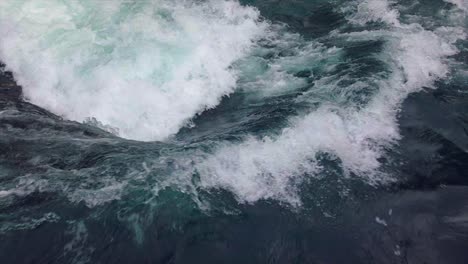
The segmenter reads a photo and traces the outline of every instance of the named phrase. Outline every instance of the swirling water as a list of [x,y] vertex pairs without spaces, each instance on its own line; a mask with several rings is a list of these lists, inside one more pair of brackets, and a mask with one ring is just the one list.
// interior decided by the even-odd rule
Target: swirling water
[[[4,263],[266,263],[466,263],[468,192],[466,175],[468,160],[467,20],[465,1],[419,0],[397,1],[373,0],[354,1],[322,0],[300,1],[242,0],[111,1],[7,0],[0,3],[0,59],[4,64],[0,120],[0,259]],[[13,80],[23,88],[20,98]]]

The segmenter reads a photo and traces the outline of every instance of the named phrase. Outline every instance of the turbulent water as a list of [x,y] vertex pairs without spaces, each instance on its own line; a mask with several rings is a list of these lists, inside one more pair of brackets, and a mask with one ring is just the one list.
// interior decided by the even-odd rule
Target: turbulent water
[[467,1],[461,0],[350,1],[332,0],[166,0],[76,1],[54,0],[4,0],[0,2],[0,61],[4,63],[0,77],[0,263],[468,263],[468,227],[468,41]]

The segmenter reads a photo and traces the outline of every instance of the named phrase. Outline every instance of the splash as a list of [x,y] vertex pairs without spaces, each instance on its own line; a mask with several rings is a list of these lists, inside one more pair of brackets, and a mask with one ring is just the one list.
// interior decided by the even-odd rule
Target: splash
[[[410,94],[433,86],[434,81],[446,77],[449,71],[448,57],[457,53],[455,42],[467,36],[463,29],[442,27],[434,31],[428,31],[418,24],[400,24],[398,11],[392,8],[388,2],[371,0],[359,3],[355,12],[347,17],[350,22],[361,25],[373,22],[385,23],[388,29],[372,31],[367,30],[348,33],[334,33],[337,39],[352,42],[381,40],[385,43],[383,51],[375,57],[388,68],[390,74],[379,74],[364,78],[345,89],[369,90],[377,90],[365,105],[349,104],[349,100],[355,99],[338,84],[349,76],[337,75],[328,76],[315,81],[315,89],[325,89],[334,94],[344,94],[347,100],[343,103],[339,100],[323,102],[319,108],[300,118],[292,119],[289,127],[284,129],[278,136],[269,136],[262,138],[249,137],[239,145],[227,143],[219,148],[216,153],[197,165],[195,170],[200,173],[202,185],[207,188],[221,188],[231,190],[240,201],[250,203],[263,199],[275,199],[295,205],[301,204],[298,187],[305,177],[317,176],[323,170],[317,157],[321,153],[327,153],[340,162],[345,174],[359,177],[371,184],[378,184],[393,180],[380,170],[380,158],[385,155],[385,151],[400,139],[397,117],[401,103]],[[315,100],[309,96],[305,100]]]
[[0,58],[14,74],[16,79],[23,87],[25,97],[32,102],[66,118],[81,121],[93,120],[99,126],[126,138],[141,140],[163,140],[175,133],[193,117],[206,109],[215,107],[222,97],[234,92],[237,77],[235,71],[230,69],[231,64],[246,55],[259,37],[267,30],[268,24],[259,21],[259,12],[253,8],[242,6],[236,1],[72,1],[47,0],[43,1],[1,1],[0,6]]
[[[242,142],[204,142],[200,148],[178,150],[171,154],[125,161],[125,167],[145,162],[144,170],[118,178],[115,172],[107,173],[105,165],[77,171],[77,175],[90,181],[89,185],[77,186],[49,172],[50,182],[33,180],[21,182],[14,188],[0,192],[0,198],[46,189],[59,192],[65,190],[69,199],[74,202],[84,202],[88,207],[99,206],[113,200],[125,200],[137,177],[139,184],[135,189],[158,192],[173,187],[196,197],[198,190],[223,189],[231,191],[241,203],[251,203],[264,199],[273,199],[300,206],[300,187],[305,178],[321,176],[324,168],[321,158],[325,156],[342,169],[344,177],[357,177],[373,185],[394,180],[381,170],[381,158],[400,138],[397,117],[401,104],[409,94],[432,87],[435,81],[446,77],[449,72],[450,56],[458,53],[455,42],[467,36],[462,28],[444,27],[429,30],[416,23],[409,24],[400,19],[397,7],[388,2],[370,0],[357,3],[343,11],[356,30],[338,30],[331,32],[327,39],[331,43],[342,43],[341,47],[330,46],[287,32],[288,28],[260,22],[257,10],[229,1],[191,3],[184,1],[137,2],[123,9],[123,3],[92,2],[109,14],[87,15],[72,23],[72,28],[85,25],[81,30],[91,30],[86,26],[96,24],[96,39],[110,45],[112,51],[93,54],[88,42],[59,42],[75,35],[75,29],[69,35],[60,31],[39,36],[32,31],[20,31],[29,24],[39,32],[50,32],[40,27],[62,24],[53,21],[70,19],[64,4],[48,7],[62,15],[42,17],[45,21],[39,26],[35,17],[27,12],[35,2],[16,2],[7,6],[10,13],[27,14],[28,19],[18,19],[17,26],[7,30],[9,22],[2,18],[1,27],[7,37],[1,40],[0,54],[15,72],[31,100],[39,100],[68,114],[84,113],[80,117],[94,116],[93,122],[104,128],[109,125],[117,127],[123,136],[142,139],[166,138],[177,131],[193,115],[218,104],[220,97],[240,87],[247,93],[255,92],[265,101],[279,94],[295,91],[298,96],[289,100],[307,105],[307,110],[292,118],[284,128],[262,137],[244,134]],[[363,65],[346,60],[346,48],[362,41],[383,43],[380,50],[365,53],[385,70],[356,74],[352,71]],[[139,115],[154,110],[145,122],[137,121]],[[152,27],[141,27],[142,18],[147,18],[146,24],[157,23]],[[35,69],[35,61],[44,61],[43,68]],[[307,77],[298,77],[297,72],[308,70]],[[156,62],[150,54],[158,54],[162,60]],[[306,91],[297,92],[311,82]],[[32,42],[25,42],[24,37],[32,37]],[[231,29],[234,34],[226,34],[225,29]],[[4,9],[2,17],[9,17]],[[56,42],[47,43],[49,37]],[[154,52],[146,53],[144,47]],[[83,10],[75,6],[71,10]],[[138,32],[129,32],[138,27]]]

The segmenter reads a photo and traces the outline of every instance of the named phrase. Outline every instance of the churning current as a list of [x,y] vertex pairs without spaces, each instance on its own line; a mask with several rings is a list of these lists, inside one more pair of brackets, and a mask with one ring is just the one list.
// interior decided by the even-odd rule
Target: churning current
[[467,263],[467,240],[468,177],[468,81],[467,2],[462,0],[363,0],[357,1],[323,0],[274,1],[270,0],[124,0],[120,1],[2,0],[0,8],[0,263]]

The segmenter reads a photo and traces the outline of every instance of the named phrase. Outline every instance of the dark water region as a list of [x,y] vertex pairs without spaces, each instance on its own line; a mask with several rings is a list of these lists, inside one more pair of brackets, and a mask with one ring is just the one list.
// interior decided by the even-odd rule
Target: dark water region
[[[291,126],[291,119],[312,115],[312,123],[321,124],[321,119],[314,116],[325,105],[334,103],[340,114],[349,109],[367,109],[388,81],[396,87],[392,74],[396,71],[386,54],[398,56],[399,49],[388,51],[388,45],[395,37],[406,43],[408,36],[397,27],[377,19],[363,24],[350,22],[349,14],[357,11],[341,1],[252,1],[241,2],[259,9],[264,20],[287,24],[277,38],[284,39],[289,32],[299,33],[302,39],[291,44],[260,40],[260,48],[246,60],[265,61],[265,69],[280,65],[301,82],[295,88],[268,93],[252,89],[265,83],[252,81],[249,74],[240,75],[235,92],[223,98],[218,105],[195,116],[190,125],[182,127],[177,134],[167,140],[146,142],[124,139],[101,129],[99,123],[80,123],[41,108],[22,94],[11,73],[1,68],[0,80],[0,263],[468,263],[468,98],[467,81],[468,57],[466,40],[457,41],[458,54],[448,56],[451,71],[442,78],[435,78],[432,88],[422,87],[405,97],[395,117],[400,136],[396,141],[382,146],[385,155],[378,157],[379,171],[387,181],[373,182],[373,171],[354,171],[346,166],[347,156],[338,150],[318,151],[309,162],[323,169],[318,171],[280,167],[280,173],[266,167],[259,173],[247,162],[230,163],[225,158],[221,162],[239,185],[224,182],[222,177],[200,167],[193,171],[188,169],[218,153],[217,148],[236,146],[253,151],[244,143],[248,136],[260,138],[288,134],[283,129]],[[379,16],[398,9],[400,23],[417,23],[428,34],[441,26],[459,25],[459,18],[448,20],[442,12],[462,13],[452,4],[442,1],[399,1]],[[302,53],[315,41],[323,45],[313,57]],[[279,148],[281,152],[291,153],[309,143],[301,141],[292,147]],[[295,174],[284,188],[274,177],[277,173],[285,177]],[[300,66],[286,67],[290,60],[307,59]],[[266,153],[277,151],[276,144],[266,146]],[[406,70],[404,86],[411,81],[410,71]],[[242,70],[250,65],[241,61],[235,67]],[[342,34],[364,32],[360,38]],[[391,116],[382,114],[377,120],[392,120]],[[285,156],[275,153],[279,165]],[[389,96],[379,104],[392,104]],[[327,140],[323,137],[307,138],[312,141]],[[210,181],[219,181],[225,184],[209,185]],[[253,180],[242,173],[254,173]],[[311,126],[309,133],[322,128]],[[255,148],[263,149],[263,145],[252,143]],[[326,133],[341,134],[330,128]],[[249,151],[240,151],[241,155],[250,155]],[[421,60],[430,65],[434,60]],[[240,170],[235,165],[251,169]],[[368,122],[369,130],[376,128]],[[337,54],[331,47],[340,48]],[[239,155],[233,151],[226,155]]]

